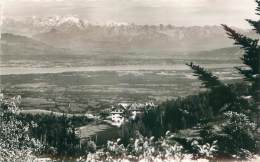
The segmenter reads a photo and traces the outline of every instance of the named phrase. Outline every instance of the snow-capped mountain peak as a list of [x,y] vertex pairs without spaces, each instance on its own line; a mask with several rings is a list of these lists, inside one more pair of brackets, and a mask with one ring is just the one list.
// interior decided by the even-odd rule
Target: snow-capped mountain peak
[[8,18],[8,17],[3,20],[3,26],[4,30],[7,30],[7,32],[13,32],[13,30],[22,29],[27,29],[31,31],[31,32],[35,31],[40,32],[44,32],[49,31],[49,30],[54,28],[63,31],[78,29],[82,30],[88,23],[88,21],[82,20],[78,17],[76,16],[70,15],[68,16],[57,16],[43,17],[31,16],[33,17],[18,18],[12,19],[14,18]]
[[72,25],[70,26],[74,25],[80,28],[82,28],[84,25],[84,21],[79,18],[75,16],[52,16],[54,17],[39,18],[35,17],[31,18],[33,19],[33,24],[36,26],[41,26],[50,27],[54,28],[52,27],[57,27],[61,25],[67,24],[68,25]]

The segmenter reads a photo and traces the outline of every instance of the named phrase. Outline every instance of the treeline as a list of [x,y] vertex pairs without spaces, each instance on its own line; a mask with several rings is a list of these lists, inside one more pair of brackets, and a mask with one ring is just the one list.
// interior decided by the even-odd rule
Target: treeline
[[181,97],[173,100],[169,100],[163,103],[157,107],[146,109],[143,118],[141,119],[144,126],[139,130],[145,135],[159,137],[165,134],[167,130],[174,132],[183,129],[191,128],[199,124],[203,124],[217,120],[221,119],[224,112],[232,111],[240,113],[253,114],[256,110],[254,104],[250,101],[238,96],[249,96],[250,92],[250,88],[247,84],[241,83],[237,83],[229,86],[214,88],[213,90],[199,93],[198,95],[193,95],[185,97]]
[[80,126],[89,124],[93,120],[83,116],[73,116],[69,117],[65,114],[60,116],[53,114],[38,114],[34,115],[30,114],[24,114],[20,113],[17,117],[17,119],[26,123],[30,123],[33,122],[36,126],[31,128],[30,132],[32,136],[40,141],[44,145],[43,154],[47,154],[48,156],[57,157],[76,157],[85,154],[85,150],[81,147],[80,143],[80,139],[75,133],[75,129]]
[[[224,84],[216,78],[215,84],[210,78],[214,76],[213,75],[208,78],[201,79],[204,86],[209,89],[198,94],[167,101],[156,107],[148,107],[144,112],[143,116],[137,120],[131,121],[121,128],[123,133],[122,135],[121,142],[126,146],[130,144],[132,138],[138,138],[138,134],[136,131],[140,132],[144,137],[155,137],[156,141],[164,137],[167,131],[173,132],[172,142],[180,144],[187,153],[197,155],[198,153],[194,143],[198,145],[204,146],[213,144],[218,146],[216,156],[221,157],[230,158],[234,155],[243,158],[247,157],[256,151],[255,124],[256,113],[257,111],[255,101],[251,97],[252,91],[252,87],[248,84],[244,82],[240,82],[232,84]],[[207,71],[204,68],[199,69],[206,73],[202,76],[206,76],[211,73]]]

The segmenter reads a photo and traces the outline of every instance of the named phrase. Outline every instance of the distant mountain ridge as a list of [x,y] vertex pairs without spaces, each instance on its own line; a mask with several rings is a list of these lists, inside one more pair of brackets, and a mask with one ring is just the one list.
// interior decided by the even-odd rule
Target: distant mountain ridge
[[[204,26],[178,27],[171,25],[141,25],[122,23],[113,22],[101,24],[90,22],[86,20],[83,20],[75,16],[56,16],[52,17],[31,17],[20,19],[5,18],[2,25],[3,32],[13,33],[15,34],[29,36],[35,39],[60,48],[65,48],[85,50],[90,48],[99,49],[136,49],[140,48],[145,49],[169,49],[177,51],[196,51],[217,49],[231,46],[233,42],[227,38],[225,32],[221,26]],[[235,29],[246,34],[254,35],[254,33],[240,29]]]
[[[145,50],[147,49],[152,50],[167,50],[181,52],[188,52],[210,50],[229,47],[233,44],[232,40],[228,39],[225,32],[221,26],[203,26],[177,27],[169,24],[167,25],[140,25],[124,23],[110,22],[111,23],[98,24],[81,19],[76,16],[64,16],[42,17],[35,17],[15,18],[4,18],[2,29],[2,33],[11,33],[17,35],[23,35],[31,38],[46,45],[52,46],[52,47],[84,52],[88,50],[114,51]],[[236,29],[240,32],[249,35],[254,35],[254,33],[246,30]]]
[[53,28],[58,29],[64,31],[69,31],[73,29],[78,30],[82,29],[83,30],[89,26],[104,26],[111,27],[115,26],[128,25],[127,23],[109,22],[108,22],[104,24],[92,23],[86,20],[81,19],[76,16],[59,16],[41,17],[31,16],[33,17],[15,18],[5,17],[3,20],[3,33],[11,33],[23,35],[32,35],[38,33],[46,32],[52,29]]
[[0,55],[1,59],[0,66],[5,67],[35,67],[33,68],[42,67],[77,67],[100,66],[105,66],[138,65],[154,65],[154,66],[184,64],[187,62],[197,60],[203,63],[212,63],[217,62],[221,63],[225,62],[240,63],[239,57],[242,55],[242,51],[237,47],[219,48],[221,49],[199,51],[183,52],[178,52],[170,50],[155,49],[143,50],[141,48],[132,50],[130,49],[122,49],[116,51],[112,49],[88,49],[80,51],[75,49],[73,50],[66,48],[59,48],[34,39],[29,37],[16,35],[8,33],[2,33],[0,41]]
[[71,27],[76,27],[79,29],[84,27],[85,22],[76,17],[71,16],[65,17],[60,16],[48,17],[38,17],[32,16],[34,17],[16,18],[18,19],[10,18],[4,18],[3,21],[3,32],[6,33],[11,33],[25,35],[30,35],[38,33],[45,32],[53,28],[64,27],[73,28]]
[[[19,56],[37,56],[44,55],[48,56],[49,55],[54,55],[67,54],[70,52],[69,51],[64,49],[56,48],[52,46],[42,42],[29,37],[23,36],[7,33],[3,33],[2,32],[0,41],[1,51],[1,55],[9,56],[17,56],[17,59],[19,59]],[[3,56],[2,60],[4,58]]]
[[[53,44],[58,47],[66,47],[83,49],[88,48],[128,49],[131,48],[154,49],[171,49],[177,51],[193,51],[208,50],[220,48],[227,47],[231,46],[233,42],[227,38],[223,29],[219,26],[193,27],[177,27],[169,26],[165,27],[147,26],[138,26],[134,25],[126,26],[93,26],[91,25],[82,29],[70,28],[70,30],[66,30],[57,28],[53,28],[46,32],[41,33],[33,35],[33,38],[44,42]],[[247,33],[244,30],[243,33]]]

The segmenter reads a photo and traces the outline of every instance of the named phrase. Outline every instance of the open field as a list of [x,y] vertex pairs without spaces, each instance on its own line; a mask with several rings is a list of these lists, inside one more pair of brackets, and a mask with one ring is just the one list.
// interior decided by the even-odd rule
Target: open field
[[184,64],[191,61],[206,67],[220,77],[228,82],[241,78],[233,68],[235,66],[240,65],[240,61],[241,51],[236,48],[224,48],[215,50],[190,53],[181,52],[165,51],[140,50],[138,51],[97,51],[90,55],[36,55],[28,55],[24,54],[19,57],[11,54],[1,56],[0,73],[1,80],[0,84],[1,90],[4,94],[12,96],[17,95],[22,95],[22,108],[27,110],[34,109],[39,109],[67,113],[83,113],[88,112],[93,113],[98,112],[103,109],[109,108],[114,104],[121,102],[145,102],[149,101],[160,102],[177,97],[191,94],[195,94],[199,91],[200,83],[193,75],[191,70]]
[[[152,100],[152,101],[159,102],[176,97],[197,93],[201,84],[199,82],[192,74],[188,68],[182,65],[177,66],[167,66],[164,71],[163,66],[154,66],[154,68],[140,67],[141,66],[127,69],[127,66],[119,68],[98,67],[99,70],[76,71],[59,73],[27,74],[23,74],[1,75],[1,83],[2,91],[7,95],[21,95],[23,99],[22,102],[22,107],[25,109],[41,109],[62,112],[71,112],[75,113],[82,112],[97,112],[102,109],[111,107],[111,105],[121,102],[144,102]],[[241,78],[235,71],[231,71],[233,64],[222,64],[220,65],[208,65],[212,71],[216,71],[216,74],[227,81]]]

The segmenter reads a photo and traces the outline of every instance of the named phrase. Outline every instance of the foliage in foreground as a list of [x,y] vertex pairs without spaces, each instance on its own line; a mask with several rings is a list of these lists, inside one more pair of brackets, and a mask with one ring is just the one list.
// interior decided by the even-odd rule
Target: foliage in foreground
[[[175,161],[206,161],[217,160],[217,155],[221,148],[219,148],[218,141],[214,141],[210,143],[203,143],[199,140],[194,140],[190,141],[190,148],[188,149],[180,143],[176,141],[176,135],[173,133],[167,132],[165,136],[158,139],[157,140],[153,137],[148,138],[144,137],[139,134],[137,138],[131,140],[131,141],[126,147],[122,144],[120,138],[116,141],[108,141],[106,146],[94,152],[89,152],[86,156],[78,158],[77,161],[82,162],[88,162],[93,161],[98,162],[102,162],[127,161],[125,162],[134,161],[145,161],[143,162],[152,161],[158,161],[162,162]],[[246,161],[254,161],[256,157],[251,154],[251,152],[245,149],[241,149],[240,152],[245,157]],[[231,161],[239,161],[242,156],[238,155],[233,155]],[[226,126],[223,126],[222,130],[226,129]]]
[[[142,121],[146,127],[141,127],[142,131],[151,135],[156,135],[156,139],[152,138],[147,138],[140,135],[136,138],[130,140],[127,146],[120,144],[120,140],[113,142],[109,141],[106,147],[96,152],[94,144],[89,144],[88,146],[91,153],[82,161],[88,161],[93,159],[97,161],[113,161],[127,158],[132,161],[138,161],[142,159],[153,160],[158,158],[170,161],[169,159],[175,159],[180,160],[184,158],[184,155],[189,155],[193,158],[205,157],[210,159],[218,155],[224,155],[242,158],[250,158],[255,151],[256,147],[254,132],[255,130],[255,123],[251,121],[251,116],[256,105],[250,105],[238,92],[233,90],[234,86],[225,84],[212,74],[199,66],[192,63],[189,66],[194,70],[194,74],[199,77],[203,84],[209,90],[206,94],[176,100],[165,104],[165,108],[162,111],[158,109],[152,109],[146,112]],[[40,146],[38,141],[30,137],[29,128],[33,127],[34,123],[27,122],[26,124],[15,118],[15,114],[19,111],[14,100],[1,102],[0,123],[0,161],[31,161],[34,157],[34,153],[39,150]],[[260,74],[260,49],[257,39],[252,39],[237,32],[225,25],[223,26],[229,37],[235,40],[235,44],[240,46],[245,52],[241,59],[246,67],[237,67],[239,71],[252,86],[250,86],[249,95],[253,97],[255,103],[259,102],[260,98],[259,90],[260,88],[260,78],[256,76]],[[247,20],[258,34],[260,30],[259,21]],[[187,137],[177,131],[188,128],[192,131]],[[159,137],[169,129],[177,132],[173,134],[166,133],[165,137]],[[256,11],[259,16],[260,9],[260,1],[256,0],[258,6]],[[69,130],[62,129],[63,133]],[[199,129],[194,129],[195,125]],[[160,132],[156,133],[160,127]]]
[[64,114],[60,116],[53,114],[39,114],[35,115],[29,114],[20,114],[16,117],[25,123],[28,123],[32,121],[36,123],[38,126],[30,129],[32,136],[40,141],[44,146],[44,150],[42,150],[42,153],[54,157],[76,157],[85,154],[85,150],[80,147],[80,141],[79,137],[75,133],[75,129],[83,125],[89,124],[92,120],[84,116],[72,116],[70,117]]
[[19,113],[19,107],[18,109],[17,105],[19,102],[19,97],[0,101],[1,106],[0,109],[0,161],[10,162],[15,161],[13,162],[26,161],[32,161],[36,158],[35,153],[39,152],[42,147],[42,146],[39,141],[34,138],[33,139],[30,135],[29,129],[33,127],[36,127],[35,123],[32,122],[24,124],[22,121],[16,119],[16,113]]
[[[130,143],[126,146],[122,145],[120,139],[116,141],[108,141],[107,146],[104,148],[94,153],[90,153],[85,157],[77,160],[80,161],[114,161],[118,160],[119,161],[123,159],[130,161],[140,161],[144,160],[149,161],[154,161],[155,159],[159,159],[167,161],[177,160],[181,160],[185,158],[193,159],[191,158],[195,157],[191,154],[186,153],[183,147],[173,140],[173,135],[168,131],[165,136],[157,140],[153,137],[148,138],[138,134],[138,138],[132,139]],[[215,151],[215,145],[205,144],[207,145],[202,145],[196,144],[196,148],[194,143],[194,149],[198,149],[198,154],[205,156],[205,157],[212,158]]]

